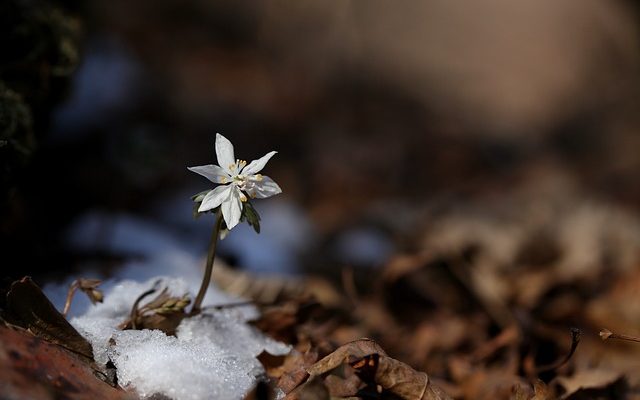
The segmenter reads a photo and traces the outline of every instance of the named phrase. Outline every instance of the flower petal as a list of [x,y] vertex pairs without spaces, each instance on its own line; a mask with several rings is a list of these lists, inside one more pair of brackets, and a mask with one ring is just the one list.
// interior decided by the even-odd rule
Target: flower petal
[[232,177],[222,168],[219,166],[210,164],[208,165],[199,166],[193,167],[188,167],[188,171],[189,170],[205,177],[214,183],[229,183]]
[[249,194],[249,197],[254,198],[267,198],[273,196],[282,192],[281,188],[279,187],[277,183],[267,176],[262,176],[262,179],[258,181],[248,181],[245,187],[245,191]]
[[240,199],[241,194],[239,190],[236,185],[230,185],[231,190],[228,196],[222,203],[221,208],[224,219],[228,230],[230,230],[238,224],[240,220],[242,211],[242,203]]
[[232,175],[237,174],[231,171],[231,166],[235,164],[234,148],[231,142],[221,134],[217,133],[216,136],[215,147],[217,159],[219,166],[223,168],[226,172]]
[[230,186],[218,186],[209,192],[204,198],[197,212],[202,212],[210,210],[215,208],[219,206],[229,195],[229,191],[233,188]]
[[259,159],[254,160],[250,163],[240,172],[244,175],[253,175],[257,173],[263,169],[266,164],[270,159],[272,157],[278,152],[276,151],[271,151],[264,156]]

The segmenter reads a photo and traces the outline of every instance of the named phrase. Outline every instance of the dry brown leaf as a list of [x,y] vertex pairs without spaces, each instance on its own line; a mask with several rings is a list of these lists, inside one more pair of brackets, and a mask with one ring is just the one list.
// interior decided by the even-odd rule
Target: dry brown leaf
[[530,400],[552,400],[556,398],[552,391],[543,381],[537,380],[534,385],[534,396]]
[[530,400],[532,394],[530,388],[520,385],[515,384],[512,389],[512,393],[509,399],[510,400]]
[[366,386],[357,375],[353,374],[345,378],[341,378],[335,375],[330,375],[325,378],[325,385],[328,389],[331,397],[344,398],[352,397]]
[[379,364],[375,376],[376,383],[380,384],[384,389],[404,399],[411,400],[440,400],[451,399],[443,391],[430,382],[427,374],[415,370],[406,364],[389,357],[380,357]]
[[83,356],[89,361],[93,361],[93,352],[90,343],[76,331],[73,327],[53,305],[36,284],[29,277],[25,277],[20,280],[13,282],[7,296],[8,315],[4,316],[11,322],[26,329],[40,337]]
[[615,332],[623,332],[638,327],[638,321],[640,321],[640,295],[638,295],[638,287],[640,287],[640,267],[629,273],[620,274],[612,284],[607,292],[602,295],[595,298],[586,305],[586,315],[594,326],[604,326]]
[[296,336],[295,329],[298,323],[298,318],[299,304],[291,301],[286,303],[264,309],[258,319],[251,322],[255,327],[277,340],[285,341],[290,343],[294,341]]
[[526,384],[526,380],[501,370],[483,370],[477,372],[471,376],[469,380],[465,382],[464,388],[465,398],[477,400],[490,400],[500,398],[505,398],[514,385],[522,385]]
[[533,391],[529,385],[525,385],[517,384],[513,386],[512,390],[512,394],[509,400],[553,400],[557,398],[554,395],[552,390],[543,382],[538,380],[534,383]]
[[232,268],[220,262],[216,262],[213,272],[213,280],[220,289],[237,297],[248,298],[258,303],[267,304],[293,299],[312,298],[326,306],[341,306],[344,302],[344,297],[326,280],[320,277],[308,277],[304,279],[295,279],[290,276],[282,277],[271,277],[261,276]]
[[557,377],[553,382],[553,386],[560,388],[562,394],[561,398],[564,399],[568,398],[580,391],[592,389],[604,389],[611,385],[613,385],[621,379],[623,379],[622,373],[601,368],[597,369],[585,370],[577,372],[570,377]]
[[334,369],[348,361],[349,357],[364,357],[373,354],[378,354],[386,356],[386,354],[382,348],[373,340],[364,338],[354,341],[341,346],[333,352],[322,359],[307,369],[307,372],[312,376],[317,376],[328,372]]
[[309,375],[305,369],[318,360],[318,353],[314,350],[309,350],[308,352],[302,353],[296,351],[292,352],[286,357],[279,373],[277,385],[284,393],[289,393],[307,379]]
[[0,398],[10,400],[34,399],[43,400],[63,399],[74,400],[132,400],[138,397],[119,389],[115,388],[104,382],[104,377],[93,369],[74,354],[54,344],[20,331],[0,327],[0,392]]
[[[374,341],[369,339],[361,339],[342,346],[306,370],[313,377],[327,373],[347,363],[354,369],[361,381],[370,386],[378,386],[401,399],[412,400],[438,400],[451,399],[443,391],[430,382],[427,374],[415,370],[406,364],[387,356],[383,349]],[[351,382],[349,387],[356,387]],[[340,389],[345,389],[341,385]]]
[[327,388],[319,377],[315,377],[306,382],[299,386],[290,393],[285,396],[283,400],[329,400],[330,398],[329,390]]

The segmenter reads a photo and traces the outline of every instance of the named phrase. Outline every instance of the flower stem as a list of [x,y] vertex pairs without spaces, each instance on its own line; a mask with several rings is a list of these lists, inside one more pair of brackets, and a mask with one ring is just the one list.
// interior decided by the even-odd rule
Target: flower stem
[[197,315],[201,310],[201,305],[210,283],[218,239],[223,219],[223,218],[219,210],[216,216],[216,223],[213,230],[208,251],[205,273],[198,293],[191,311],[191,315]]

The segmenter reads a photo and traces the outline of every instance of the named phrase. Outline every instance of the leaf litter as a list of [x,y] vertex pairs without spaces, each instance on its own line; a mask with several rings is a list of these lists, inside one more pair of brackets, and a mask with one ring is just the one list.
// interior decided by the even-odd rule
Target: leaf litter
[[[423,233],[409,239],[375,276],[362,269],[344,269],[333,278],[266,279],[237,271],[220,269],[220,286],[253,299],[259,310],[245,305],[206,309],[214,313],[184,319],[188,285],[178,280],[164,279],[165,290],[154,286],[155,281],[120,283],[84,316],[73,318],[70,326],[27,278],[14,284],[3,306],[3,323],[22,336],[26,331],[61,346],[96,362],[93,371],[103,370],[109,362],[116,369],[120,388],[98,399],[137,394],[149,397],[159,393],[172,398],[237,398],[256,384],[255,377],[264,374],[265,380],[246,396],[250,399],[284,398],[289,399],[516,399],[520,400],[640,398],[640,346],[627,340],[600,340],[599,331],[607,339],[638,338],[640,316],[639,307],[640,230],[638,222],[621,211],[593,201],[576,201],[572,207],[551,202],[548,208],[533,214],[494,205],[479,205],[469,208],[421,212],[425,223]],[[248,366],[253,376],[241,381],[230,394],[227,380],[217,380],[207,391],[179,393],[175,387],[162,386],[179,374],[197,375],[197,371],[220,371],[220,364],[203,362],[199,343],[215,348],[213,356],[226,367],[243,364],[236,374],[245,374]],[[172,336],[157,330],[121,330],[116,327],[158,327],[144,317],[180,315]],[[139,370],[153,370],[157,380],[143,384]],[[175,348],[177,357],[166,358],[157,349]],[[86,337],[94,350],[92,354],[78,337]],[[139,295],[154,288],[152,300]],[[260,330],[274,340],[258,339]],[[150,354],[156,354],[155,362],[144,364]]]
[[[406,241],[403,252],[397,254],[373,277],[368,270],[342,270],[332,286],[342,294],[342,303],[316,303],[314,313],[298,313],[310,303],[303,296],[266,307],[255,325],[273,336],[292,344],[295,349],[279,368],[266,368],[276,387],[292,399],[369,398],[422,398],[420,387],[434,390],[434,398],[481,399],[640,399],[640,347],[636,342],[640,328],[640,279],[640,223],[626,212],[593,200],[569,197],[570,203],[555,197],[545,203],[522,195],[521,201],[468,204],[462,208],[427,209],[420,214],[425,222],[423,233]],[[406,391],[395,391],[399,382],[409,382],[416,387]],[[305,287],[308,293],[315,291],[310,280]],[[599,336],[625,340],[602,341]],[[546,204],[546,208],[535,209],[536,204]],[[371,347],[361,351],[362,342]],[[517,209],[507,204],[520,204]]]

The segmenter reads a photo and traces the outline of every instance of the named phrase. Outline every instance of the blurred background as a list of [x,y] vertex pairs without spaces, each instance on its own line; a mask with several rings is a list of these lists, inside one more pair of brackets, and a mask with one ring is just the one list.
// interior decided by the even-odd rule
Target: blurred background
[[528,265],[567,258],[566,243],[576,243],[577,270],[612,264],[614,257],[631,266],[637,256],[637,215],[640,210],[639,15],[635,2],[619,0],[542,0],[418,1],[392,5],[384,1],[150,1],[96,0],[92,2],[4,0],[0,6],[0,83],[1,241],[3,270],[15,277],[28,274],[47,280],[78,273],[88,266],[107,274],[125,260],[142,256],[134,247],[106,246],[127,229],[130,243],[174,241],[198,257],[205,254],[212,216],[193,220],[190,196],[209,187],[209,182],[185,168],[214,162],[214,136],[219,131],[235,144],[237,157],[252,160],[271,150],[280,151],[264,171],[282,186],[284,194],[256,205],[263,215],[263,233],[258,237],[247,227],[239,227],[222,244],[220,254],[230,265],[260,273],[335,273],[345,266],[366,270],[384,265],[395,255],[451,246],[473,253],[484,245],[512,260],[526,257],[529,241],[542,248]]

